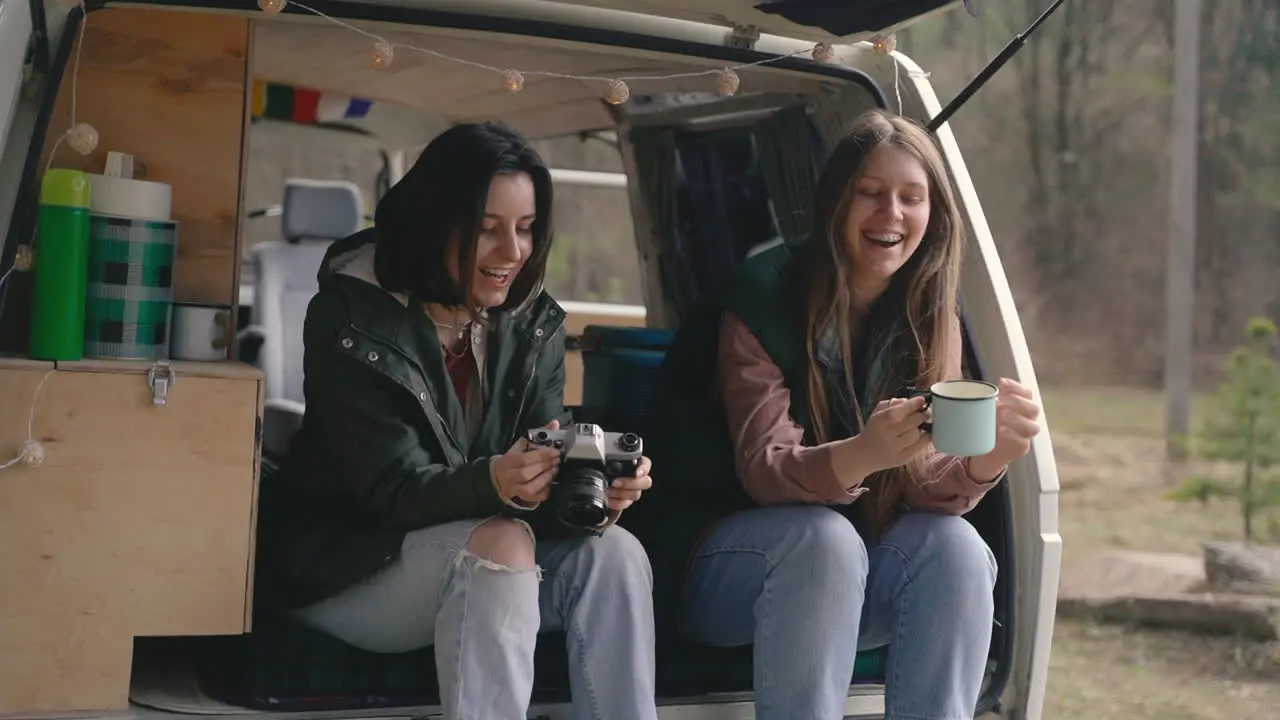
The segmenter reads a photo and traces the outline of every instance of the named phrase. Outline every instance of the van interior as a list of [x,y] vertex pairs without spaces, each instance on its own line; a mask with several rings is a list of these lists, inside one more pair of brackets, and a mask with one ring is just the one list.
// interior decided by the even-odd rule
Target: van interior
[[[630,212],[617,217],[632,235],[643,308],[568,301],[571,357],[566,401],[582,421],[643,432],[643,393],[593,393],[589,375],[607,359],[609,348],[583,342],[589,326],[673,328],[756,247],[805,237],[810,194],[826,154],[859,111],[893,105],[894,91],[858,68],[882,60],[868,43],[839,48],[841,63],[823,62],[801,54],[736,70],[737,92],[717,89],[718,69],[757,58],[750,49],[648,40],[621,32],[571,32],[552,23],[478,18],[451,23],[359,3],[327,3],[332,12],[262,12],[245,2],[217,11],[193,2],[90,5],[82,42],[61,42],[49,61],[52,74],[0,267],[35,233],[40,175],[48,166],[103,173],[108,150],[133,155],[135,178],[170,184],[179,237],[173,272],[174,301],[226,306],[236,313],[235,363],[164,363],[172,381],[162,398],[153,361],[87,359],[53,364],[25,358],[32,276],[16,272],[0,297],[0,398],[0,435],[36,437],[47,447],[44,464],[16,466],[0,485],[0,506],[25,508],[24,517],[0,523],[0,555],[10,578],[0,596],[0,632],[11,649],[0,662],[0,714],[283,715],[300,718],[365,715],[425,717],[439,712],[432,649],[401,655],[368,654],[280,617],[254,612],[252,594],[254,501],[257,482],[267,482],[306,403],[301,391],[301,326],[326,244],[369,224],[375,202],[436,133],[456,122],[496,118],[538,141],[598,143],[616,150],[620,174],[559,172],[556,190],[594,183],[622,196]],[[751,648],[715,649],[690,644],[659,657],[659,693],[666,717],[741,717],[751,698]],[[1015,625],[1010,496],[1001,485],[969,515],[1000,561],[995,627],[979,715],[995,707],[1009,677]],[[569,700],[563,636],[544,635],[539,641],[534,716],[563,717]],[[850,687],[850,715],[874,715],[882,692],[884,649],[863,654]],[[282,147],[349,155],[360,170],[301,176],[270,164]],[[83,156],[62,141],[74,114],[97,129],[99,145]],[[611,102],[607,77],[657,77],[629,82],[626,102]],[[81,9],[72,8],[62,38],[80,38]],[[975,353],[966,347],[967,374],[982,377]],[[514,91],[502,69],[521,69],[522,86]],[[394,45],[394,58],[380,56],[375,37]],[[281,199],[252,205],[247,197]]]

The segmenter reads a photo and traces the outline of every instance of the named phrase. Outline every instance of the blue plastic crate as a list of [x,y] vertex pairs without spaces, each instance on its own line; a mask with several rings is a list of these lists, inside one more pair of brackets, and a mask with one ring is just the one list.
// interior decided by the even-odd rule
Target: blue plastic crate
[[584,328],[581,345],[584,371],[583,384],[583,406],[622,425],[605,429],[614,432],[629,431],[644,432],[644,419],[647,414],[658,370],[674,337],[672,332],[660,329],[614,327],[593,325]]

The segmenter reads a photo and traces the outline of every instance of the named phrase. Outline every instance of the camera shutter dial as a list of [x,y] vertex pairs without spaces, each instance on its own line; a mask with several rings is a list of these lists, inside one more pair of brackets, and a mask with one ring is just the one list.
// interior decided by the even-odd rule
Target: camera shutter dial
[[633,452],[639,449],[640,445],[640,439],[638,435],[634,433],[624,433],[619,438],[617,442],[619,449],[625,452]]

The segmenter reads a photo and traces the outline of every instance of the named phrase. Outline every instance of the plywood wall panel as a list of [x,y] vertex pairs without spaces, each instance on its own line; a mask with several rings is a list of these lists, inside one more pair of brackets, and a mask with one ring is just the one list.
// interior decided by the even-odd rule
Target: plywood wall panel
[[174,279],[176,300],[231,305],[236,299],[238,233],[241,226],[241,184],[251,37],[250,20],[244,17],[144,8],[108,8],[91,13],[86,20],[77,76],[67,67],[46,139],[42,167],[47,166],[50,151],[72,123],[72,82],[76,80],[76,121],[91,123],[99,131],[99,146],[90,156],[81,156],[62,142],[58,147],[52,165],[101,173],[108,150],[131,153],[145,169],[145,179],[167,183],[173,187],[173,217],[179,224],[179,247]]

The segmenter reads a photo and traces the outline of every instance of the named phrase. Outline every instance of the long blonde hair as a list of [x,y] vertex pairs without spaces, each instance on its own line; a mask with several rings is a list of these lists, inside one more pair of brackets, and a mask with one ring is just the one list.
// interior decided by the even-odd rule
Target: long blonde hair
[[[957,298],[965,235],[963,221],[938,148],[927,131],[909,119],[874,110],[859,117],[848,135],[835,147],[822,172],[816,188],[810,259],[804,272],[809,289],[805,314],[805,344],[811,433],[819,444],[830,440],[829,408],[817,355],[820,339],[834,327],[859,429],[864,422],[863,411],[898,392],[905,384],[926,387],[942,379],[948,359],[955,352],[952,327],[958,318]],[[853,376],[854,267],[844,235],[853,189],[873,151],[886,145],[906,151],[920,162],[929,179],[930,216],[921,244],[891,282],[905,297],[905,307],[890,310],[898,314],[905,310],[906,331],[891,339],[885,356],[888,362],[875,387],[863,388],[859,399]],[[903,498],[904,483],[922,481],[919,463],[877,473],[865,483],[871,492],[863,505],[872,532],[878,536],[894,521]]]

